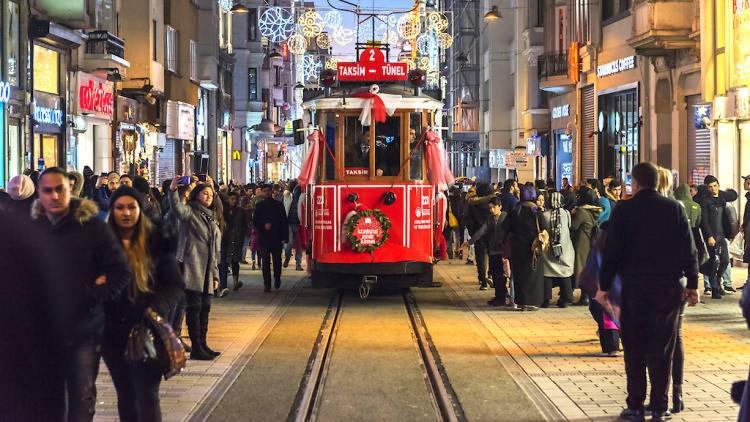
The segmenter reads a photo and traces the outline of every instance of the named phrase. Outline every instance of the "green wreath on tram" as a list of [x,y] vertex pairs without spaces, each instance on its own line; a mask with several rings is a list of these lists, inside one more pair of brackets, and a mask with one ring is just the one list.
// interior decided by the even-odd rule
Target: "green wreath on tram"
[[[345,235],[353,251],[358,252],[366,252],[371,253],[380,248],[390,237],[389,230],[392,226],[390,219],[378,209],[372,210],[364,210],[356,211],[348,220],[345,227]],[[371,245],[363,245],[360,240],[354,234],[354,230],[361,218],[372,217],[376,219],[380,225],[383,233],[378,241]]]

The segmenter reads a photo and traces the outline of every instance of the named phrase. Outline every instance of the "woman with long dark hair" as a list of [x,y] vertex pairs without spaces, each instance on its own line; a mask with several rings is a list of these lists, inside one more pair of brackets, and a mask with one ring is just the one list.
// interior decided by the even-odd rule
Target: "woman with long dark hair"
[[515,303],[523,310],[535,311],[541,306],[544,298],[544,267],[542,254],[536,256],[532,250],[532,245],[537,236],[541,231],[546,230],[546,224],[535,202],[537,198],[536,189],[532,186],[522,186],[520,202],[508,215],[506,232],[511,234],[511,264],[515,295]]
[[220,354],[209,348],[206,341],[211,305],[211,297],[218,288],[219,280],[219,272],[218,263],[220,259],[221,233],[223,229],[223,219],[218,210],[218,202],[214,190],[210,184],[199,184],[192,190],[187,204],[180,202],[177,191],[180,177],[175,177],[170,186],[169,196],[171,209],[175,217],[180,220],[180,230],[177,254],[177,258],[183,265],[183,272],[186,289],[186,321],[191,342],[191,359],[200,360],[212,360]]
[[102,348],[102,355],[111,375],[118,397],[118,408],[120,419],[124,421],[161,421],[159,390],[162,373],[159,364],[155,362],[142,362],[134,363],[125,361],[125,350],[131,328],[143,321],[146,310],[150,308],[162,317],[167,318],[171,310],[182,299],[184,284],[176,259],[163,244],[163,239],[143,212],[144,202],[141,194],[132,188],[125,186],[116,189],[111,198],[108,223],[122,246],[132,271],[131,283],[116,300],[107,305],[107,317]]

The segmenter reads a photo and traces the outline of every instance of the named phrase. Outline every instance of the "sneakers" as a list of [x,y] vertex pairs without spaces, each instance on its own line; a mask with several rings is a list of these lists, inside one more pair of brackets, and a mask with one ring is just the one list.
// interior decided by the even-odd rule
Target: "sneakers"
[[304,271],[303,267],[301,266],[303,265],[297,264],[295,270],[298,271]]
[[712,293],[712,289],[710,287],[706,287],[704,290],[704,295],[710,294]]
[[290,257],[285,257],[284,263],[283,264],[283,268],[288,268],[291,257],[289,256]]
[[474,261],[469,259],[467,259],[465,263],[467,265],[474,265]]
[[483,284],[480,286],[480,290],[488,290],[488,288],[489,288],[487,284]]
[[737,291],[737,290],[730,286],[725,286],[724,289],[725,293],[728,294],[736,293]]
[[281,284],[281,280],[275,280],[274,285],[275,289],[277,290],[279,289]]
[[257,268],[256,269],[256,264],[254,260],[252,263],[252,265],[251,270],[255,271]]
[[629,421],[633,421],[640,422],[645,421],[645,415],[643,409],[633,409],[627,408],[622,411],[619,416],[620,420]]
[[216,297],[221,298],[225,297],[228,293],[228,288],[222,288],[224,289],[220,289],[215,293]]
[[234,291],[237,291],[241,289],[244,285],[242,281],[237,281],[234,285]]

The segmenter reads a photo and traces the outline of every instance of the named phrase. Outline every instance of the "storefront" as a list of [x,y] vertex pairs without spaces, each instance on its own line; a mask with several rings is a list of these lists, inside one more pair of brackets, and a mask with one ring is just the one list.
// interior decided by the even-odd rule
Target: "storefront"
[[548,162],[550,177],[554,179],[557,189],[560,189],[563,178],[567,178],[569,183],[575,184],[573,165],[575,138],[575,127],[577,119],[576,92],[573,91],[567,94],[550,98],[551,120],[551,128],[552,132],[549,144],[549,162]]
[[627,181],[633,168],[640,160],[640,132],[641,126],[640,109],[640,75],[638,71],[639,61],[636,55],[619,55],[612,57],[603,53],[600,59],[600,64],[597,68],[597,97],[596,132],[598,136],[597,143],[595,177],[599,179],[610,176]]
[[71,148],[73,152],[74,168],[81,172],[84,166],[90,166],[95,173],[104,173],[113,170],[112,150],[112,130],[111,126],[114,112],[114,84],[103,78],[83,72],[76,72],[77,95],[75,108],[77,115],[73,120],[74,124]]
[[66,154],[66,148],[64,136],[66,129],[66,113],[64,93],[61,81],[61,69],[64,69],[63,52],[47,45],[33,44],[33,57],[34,63],[33,70],[34,90],[31,110],[33,122],[32,161],[38,171],[55,166],[65,167],[69,166],[73,167],[72,156]]
[[231,113],[227,112],[224,112],[221,120],[221,126],[217,132],[217,180],[228,184],[230,179],[232,179],[232,152],[233,144],[232,133],[230,125],[231,119]]
[[711,132],[709,128],[711,124],[711,104],[703,103],[701,95],[686,96],[687,118],[687,183],[692,184],[699,185],[703,183],[704,178],[711,173]]
[[166,138],[163,146],[157,157],[157,168],[158,180],[165,180],[185,172],[187,162],[189,163],[188,155],[190,150],[190,146],[195,140],[196,127],[195,124],[195,107],[182,102],[167,100],[166,127]]

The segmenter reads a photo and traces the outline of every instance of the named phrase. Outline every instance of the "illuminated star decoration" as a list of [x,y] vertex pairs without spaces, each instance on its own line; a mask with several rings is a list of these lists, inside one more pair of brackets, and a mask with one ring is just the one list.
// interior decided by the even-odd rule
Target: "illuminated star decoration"
[[271,7],[262,12],[258,20],[258,26],[260,33],[270,41],[276,43],[283,41],[290,37],[294,31],[294,22],[293,17],[288,10],[280,7]]
[[294,34],[289,37],[287,44],[289,49],[292,54],[304,54],[308,47],[308,43],[306,38],[299,34]]
[[307,10],[298,18],[298,22],[302,28],[302,34],[306,37],[310,38],[315,37],[323,31],[325,24],[324,20],[319,13],[313,10]]
[[322,67],[322,63],[316,55],[308,54],[304,55],[303,67],[305,80],[317,80],[319,76]]
[[326,13],[325,14],[323,19],[326,27],[332,30],[336,30],[337,28],[341,27],[342,23],[342,17],[339,12],[335,10],[331,10]]

